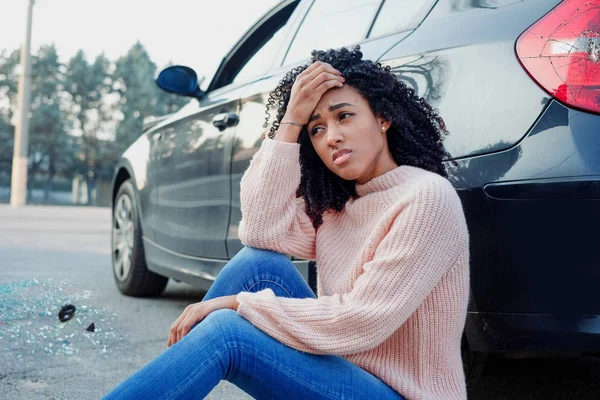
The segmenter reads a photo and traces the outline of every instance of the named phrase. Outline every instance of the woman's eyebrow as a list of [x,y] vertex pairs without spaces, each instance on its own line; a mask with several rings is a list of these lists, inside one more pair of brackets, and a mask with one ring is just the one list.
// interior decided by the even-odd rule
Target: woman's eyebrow
[[353,107],[355,106],[349,103],[338,103],[340,104],[331,105],[328,110],[331,112],[336,110],[345,106],[349,106]]
[[[346,106],[354,107],[355,106],[349,103],[337,103],[339,104],[332,105],[327,109],[331,112],[343,107]],[[311,116],[308,122],[310,123],[311,122],[321,117],[320,114],[315,114]]]

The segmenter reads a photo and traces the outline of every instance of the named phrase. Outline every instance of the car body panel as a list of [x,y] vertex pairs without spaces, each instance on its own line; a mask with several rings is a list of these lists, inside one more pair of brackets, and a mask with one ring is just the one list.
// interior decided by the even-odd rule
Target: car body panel
[[122,177],[124,171],[132,182],[137,193],[136,202],[143,234],[150,238],[154,238],[154,229],[158,221],[156,194],[153,184],[155,180],[155,167],[160,151],[160,144],[156,137],[152,137],[144,133],[123,153],[115,169],[115,173],[113,177],[113,208],[116,195],[121,182],[116,181]]
[[528,1],[496,9],[482,9],[476,12],[467,12],[462,8],[442,16],[437,10],[438,4],[429,16],[415,32],[388,51],[379,61],[390,66],[395,74],[440,112],[450,133],[444,143],[452,157],[456,158],[497,151],[510,147],[525,135],[546,106],[549,97],[524,71],[515,56],[514,45],[517,38],[529,25],[550,10],[553,2]]
[[579,314],[583,315],[600,314],[600,297],[597,289],[600,285],[600,267],[596,261],[600,256],[600,237],[596,233],[600,220],[600,141],[599,132],[600,116],[568,108],[553,100],[527,136],[513,148],[504,151],[461,160],[457,172],[449,177],[454,186],[458,188],[464,207],[471,236],[471,311],[500,313]]
[[228,127],[222,130],[213,125],[213,118],[220,114],[239,114],[239,88],[204,99],[201,110],[161,128],[162,138],[160,161],[158,165],[157,184],[159,218],[161,222],[155,229],[156,242],[173,252],[191,256],[219,259],[227,259],[225,239],[229,221],[231,190],[230,183],[230,160],[236,126]]
[[185,282],[205,290],[209,289],[219,272],[229,260],[222,260],[190,256],[174,252],[160,245],[148,238],[144,236],[144,247],[148,269],[158,274],[172,278],[176,280]]

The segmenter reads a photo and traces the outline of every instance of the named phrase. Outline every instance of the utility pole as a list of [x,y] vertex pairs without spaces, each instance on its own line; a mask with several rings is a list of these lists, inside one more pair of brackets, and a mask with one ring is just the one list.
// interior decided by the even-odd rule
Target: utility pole
[[27,189],[28,157],[29,115],[30,107],[31,75],[31,56],[30,52],[31,44],[32,16],[33,6],[35,0],[28,0],[26,33],[25,40],[21,48],[21,75],[19,79],[18,92],[18,100],[17,105],[18,119],[15,131],[11,187],[11,206],[16,207],[26,205]]

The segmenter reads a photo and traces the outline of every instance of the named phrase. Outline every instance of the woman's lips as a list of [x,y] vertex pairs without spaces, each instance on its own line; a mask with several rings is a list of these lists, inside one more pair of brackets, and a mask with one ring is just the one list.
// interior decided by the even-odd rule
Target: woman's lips
[[353,153],[349,150],[342,150],[335,153],[334,153],[333,157],[333,161],[335,165],[339,165],[347,161],[351,157],[351,153]]

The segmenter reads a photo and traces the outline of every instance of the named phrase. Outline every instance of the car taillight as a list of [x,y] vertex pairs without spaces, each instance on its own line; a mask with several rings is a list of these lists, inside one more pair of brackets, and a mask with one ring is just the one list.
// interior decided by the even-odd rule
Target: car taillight
[[530,76],[547,92],[562,102],[570,106],[600,114],[600,0],[565,0],[523,33],[516,42],[517,57]]

